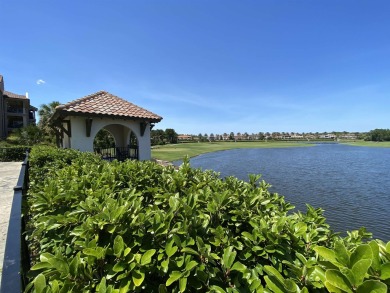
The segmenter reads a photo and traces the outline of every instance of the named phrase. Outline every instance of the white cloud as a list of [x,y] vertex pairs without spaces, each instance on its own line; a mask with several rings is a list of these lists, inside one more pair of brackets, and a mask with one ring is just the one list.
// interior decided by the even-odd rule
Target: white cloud
[[45,84],[46,82],[44,80],[40,79],[36,81],[37,86],[38,85]]

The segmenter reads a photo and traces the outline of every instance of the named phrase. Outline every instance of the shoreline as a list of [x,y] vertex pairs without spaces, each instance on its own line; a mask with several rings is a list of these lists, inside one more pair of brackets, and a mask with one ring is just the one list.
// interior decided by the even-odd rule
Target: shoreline
[[242,141],[240,142],[200,142],[188,143],[170,144],[152,147],[152,156],[153,160],[159,160],[172,163],[174,161],[182,160],[185,157],[193,158],[200,155],[212,152],[222,151],[235,149],[250,148],[254,149],[261,148],[279,148],[302,147],[312,147],[318,144],[338,144],[359,147],[386,148],[390,148],[390,142],[353,141],[303,141],[291,142],[287,141],[267,142]]
[[316,145],[314,143],[300,142],[204,142],[200,143],[194,142],[196,143],[187,143],[171,144],[160,146],[156,146],[152,147],[152,156],[153,160],[159,160],[171,162],[175,161],[180,160],[187,156],[191,158],[207,153],[219,151],[231,150],[233,149],[250,148],[254,149],[261,148],[278,148],[301,147],[311,147]]

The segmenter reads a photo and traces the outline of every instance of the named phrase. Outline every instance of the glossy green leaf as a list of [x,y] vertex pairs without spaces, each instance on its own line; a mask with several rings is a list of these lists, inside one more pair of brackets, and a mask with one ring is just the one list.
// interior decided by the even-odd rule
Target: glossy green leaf
[[57,280],[53,280],[51,283],[51,289],[52,293],[59,293],[60,289],[59,285]]
[[371,248],[368,244],[360,244],[351,255],[350,258],[350,265],[352,268],[357,261],[365,259],[370,259],[370,261],[373,257],[373,254]]
[[252,234],[248,232],[244,231],[243,233],[242,231],[242,236],[250,240],[250,241],[254,241],[254,238]]
[[171,239],[167,244],[165,248],[165,251],[168,257],[170,257],[176,253],[178,249],[178,247],[177,246],[173,246],[173,245],[175,242],[174,243],[174,239]]
[[193,249],[189,247],[185,247],[183,248],[182,248],[181,252],[183,252],[195,255],[199,255],[199,253]]
[[215,293],[213,292],[220,293],[226,293],[226,291],[220,287],[215,285],[214,285],[209,288],[211,289],[210,292]]
[[349,267],[350,259],[349,254],[342,241],[336,241],[335,246],[335,250],[334,248],[336,258],[338,262],[342,264],[347,267]]
[[230,270],[232,271],[236,270],[234,271],[238,271],[244,273],[247,271],[247,267],[238,261],[234,263]]
[[43,269],[50,268],[53,266],[50,263],[46,262],[42,262],[38,263],[31,267],[31,270],[38,270]]
[[128,247],[124,249],[123,256],[125,257],[131,252],[131,248]]
[[348,293],[352,293],[353,292],[351,288],[353,287],[351,285],[344,275],[342,275],[340,271],[331,269],[332,270],[327,270],[325,274],[326,280],[330,284],[334,287],[335,287]]
[[390,262],[389,262],[382,264],[380,268],[380,277],[383,281],[384,280],[390,279]]
[[69,267],[67,263],[67,262],[62,259],[55,257],[48,260],[53,267],[61,273],[64,274],[68,274],[69,272]]
[[329,291],[327,292],[336,293],[345,293],[345,291],[340,289],[340,288],[334,286],[330,283],[327,281],[324,283],[326,288]]
[[387,285],[379,281],[371,280],[367,280],[357,288],[357,293],[387,293]]
[[378,271],[380,270],[381,263],[379,255],[379,247],[378,243],[374,240],[373,240],[368,243],[370,246],[373,254],[371,267],[375,270]]
[[340,266],[339,262],[337,261],[335,252],[332,250],[328,248],[320,246],[317,246],[313,248],[322,258],[338,266]]
[[180,279],[178,278],[181,278],[182,274],[182,273],[178,271],[173,271],[170,275],[170,276],[166,282],[165,286],[166,285],[168,287],[174,282]]
[[296,293],[294,292],[298,292],[299,288],[296,283],[292,280],[290,279],[286,279],[288,280],[285,280],[284,284],[284,288],[285,288],[287,292]]
[[118,235],[117,235],[114,240],[114,247],[113,245],[114,250],[114,254],[116,257],[120,257],[124,249],[124,242],[122,236]]
[[352,286],[356,286],[355,285],[357,282],[355,278],[355,276],[352,270],[348,268],[344,267],[343,266],[340,270],[341,274],[345,277]]
[[143,282],[145,278],[145,273],[139,270],[133,270],[131,274],[132,275],[132,279],[136,287],[139,287]]
[[258,288],[261,288],[262,284],[261,286],[261,281],[258,279],[254,279],[250,285],[249,290],[252,292],[256,292]]
[[147,251],[142,255],[141,262],[140,260],[141,265],[146,265],[150,263],[151,263],[152,256],[156,253],[156,249],[151,249]]
[[127,265],[123,262],[121,261],[117,263],[116,263],[112,269],[115,272],[121,272],[126,269]]
[[390,254],[390,241],[388,242],[387,243],[385,249],[388,254]]
[[300,236],[304,234],[305,232],[306,234],[307,229],[307,225],[305,223],[301,222],[299,223],[297,223],[294,227],[294,233],[296,236]]
[[363,283],[364,278],[367,273],[368,270],[371,265],[372,262],[371,259],[363,259],[358,261],[357,261],[352,268],[352,270],[354,277],[355,281],[354,286],[356,287]]
[[232,246],[227,247],[229,248],[224,249],[223,257],[222,259],[223,263],[226,268],[231,268],[231,267],[233,264],[236,257],[236,251],[234,251]]
[[33,281],[36,293],[40,293],[44,292],[46,285],[46,279],[44,275],[42,274],[40,274],[36,277],[35,277],[34,281]]
[[180,292],[185,292],[187,284],[187,278],[180,278],[179,281],[179,288]]
[[198,262],[197,262],[193,260],[191,261],[187,263],[186,262],[185,271],[190,271],[198,265]]
[[278,270],[277,271],[274,267],[267,265],[263,267],[264,270],[268,275],[273,276],[277,279],[280,284],[283,285],[285,280]]
[[272,290],[272,292],[277,293],[285,293],[286,290],[285,290],[283,285],[274,277],[266,276],[264,276],[264,281],[265,279],[268,288]]
[[129,278],[125,278],[121,280],[120,284],[119,293],[127,293],[129,290],[129,288],[131,284],[131,282]]
[[105,293],[107,292],[106,281],[105,277],[103,277],[98,285],[98,293]]

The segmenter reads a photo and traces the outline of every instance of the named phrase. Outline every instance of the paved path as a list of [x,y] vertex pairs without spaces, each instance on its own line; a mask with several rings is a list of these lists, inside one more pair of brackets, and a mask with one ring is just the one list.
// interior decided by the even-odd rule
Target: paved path
[[22,162],[0,162],[0,285],[1,283],[1,278],[4,256],[5,247],[10,213],[12,204],[13,194],[13,188],[16,186],[21,168],[22,166]]

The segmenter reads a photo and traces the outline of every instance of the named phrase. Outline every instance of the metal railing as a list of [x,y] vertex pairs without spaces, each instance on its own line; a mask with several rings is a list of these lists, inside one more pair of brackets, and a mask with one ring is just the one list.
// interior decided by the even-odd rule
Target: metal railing
[[94,148],[94,152],[102,157],[102,159],[110,161],[116,160],[120,161],[124,161],[128,159],[133,160],[138,160],[138,146],[127,146],[129,147],[125,147],[103,148]]
[[29,262],[28,258],[27,245],[22,234],[24,230],[24,222],[22,212],[22,207],[23,197],[26,196],[28,188],[28,180],[29,176],[28,171],[29,167],[28,156],[28,152],[26,152],[26,156],[21,169],[17,184],[14,188],[14,193],[10,216],[7,235],[1,281],[0,293],[18,293],[23,292],[26,284],[25,274],[29,268]]

